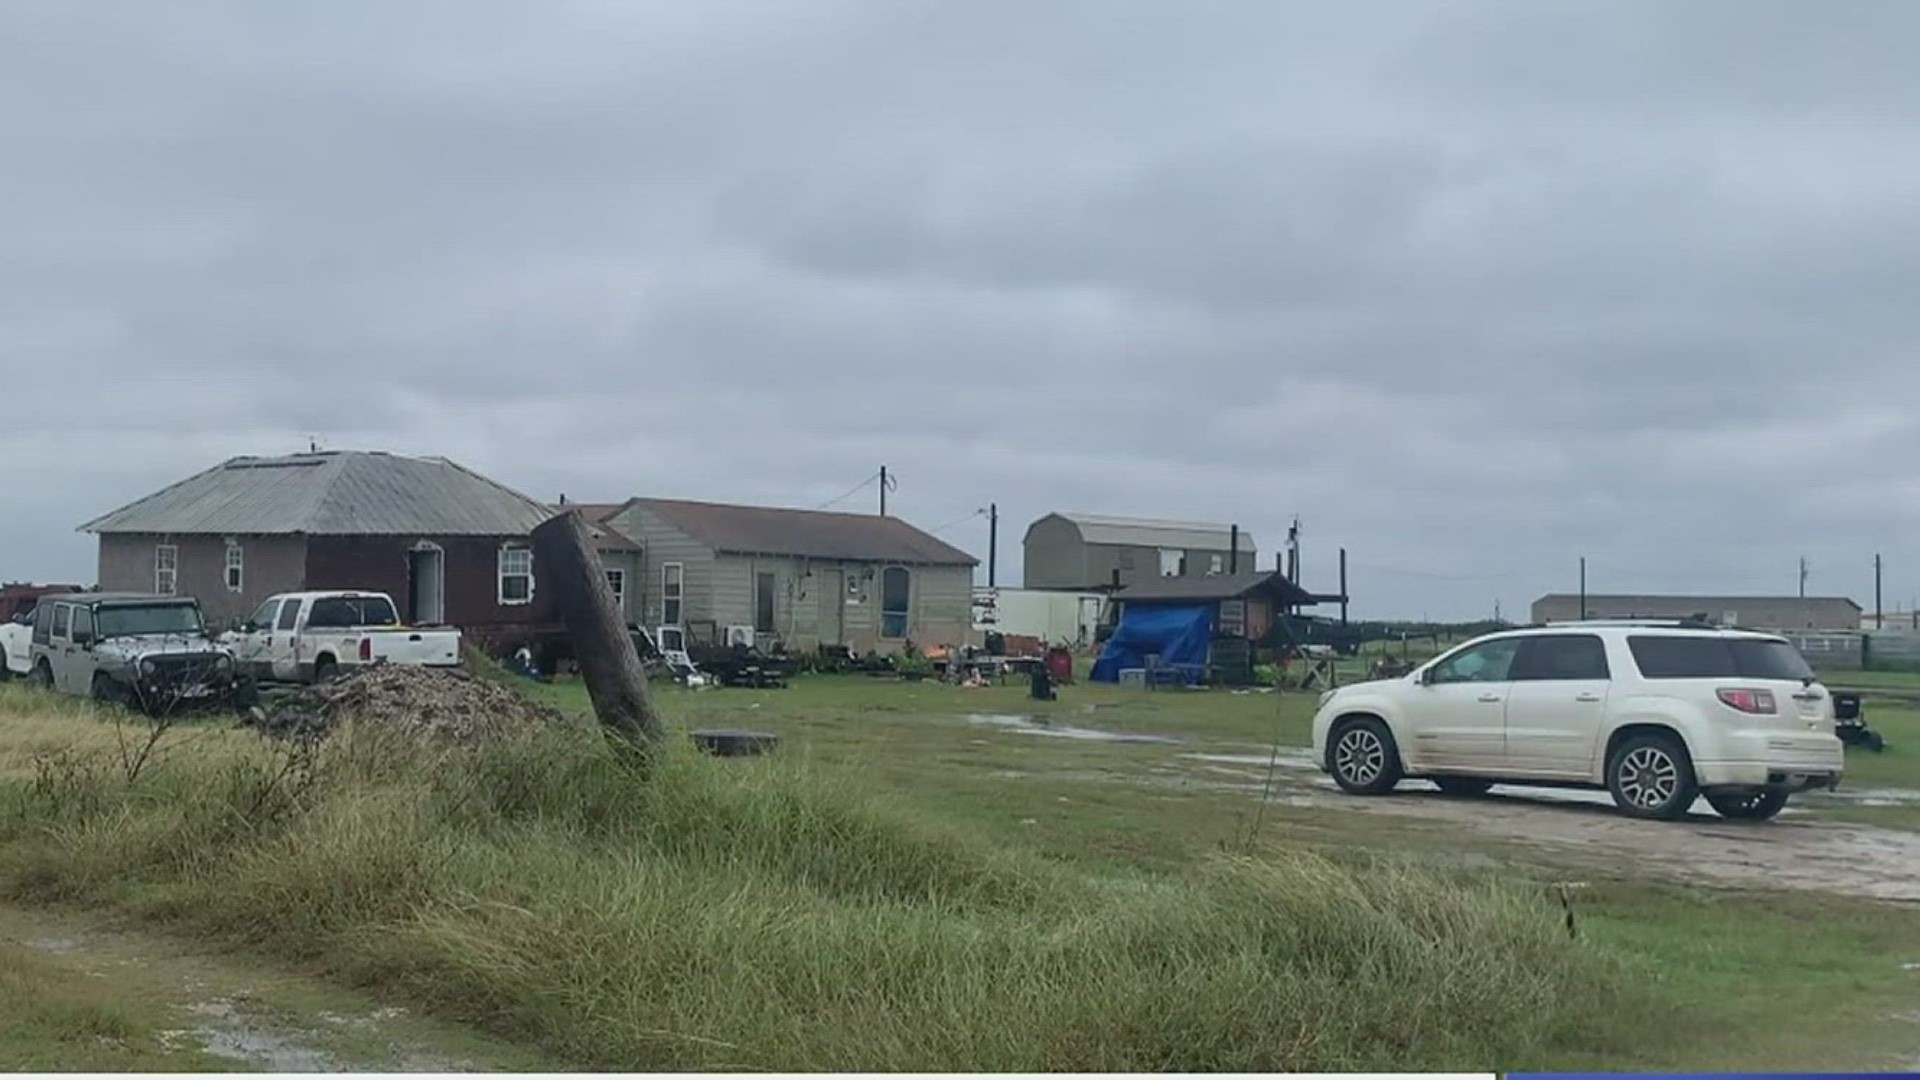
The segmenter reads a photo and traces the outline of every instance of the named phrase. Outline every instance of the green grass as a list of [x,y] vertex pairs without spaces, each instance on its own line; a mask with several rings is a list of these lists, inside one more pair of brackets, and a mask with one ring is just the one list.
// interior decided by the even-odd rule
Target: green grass
[[1091,874],[922,816],[798,761],[718,761],[671,749],[644,778],[621,767],[591,733],[476,751],[412,756],[363,736],[343,739],[291,772],[267,747],[231,746],[215,761],[176,756],[135,782],[78,768],[55,784],[16,782],[9,792],[0,879],[15,898],[102,904],[384,988],[544,1047],[581,1066],[612,1069],[967,1070],[1252,1070],[1464,1067],[1549,1061],[1620,1042],[1622,1024],[1656,1023],[1656,1011],[1605,952],[1569,939],[1537,888],[1391,863],[1339,862],[1284,848],[1192,857],[1182,873]]
[[0,946],[0,1069],[15,1072],[89,1071],[94,1072],[220,1071],[232,1067],[196,1049],[172,1046],[161,1040],[162,1018],[149,1011],[128,1006],[111,986],[19,947]]
[[[1572,894],[1579,938],[1566,935],[1551,854],[1461,833],[1439,822],[1270,804],[1165,769],[1185,752],[1260,754],[1274,741],[1304,743],[1312,695],[1134,691],[1069,685],[1058,703],[1030,702],[1021,687],[973,689],[811,677],[784,691],[659,691],[677,740],[650,776],[623,770],[591,735],[442,755],[351,737],[294,771],[250,736],[218,730],[132,784],[85,763],[111,751],[110,726],[86,709],[47,716],[44,697],[0,691],[0,889],[35,902],[96,904],[396,995],[593,1069],[1180,1070],[1886,1067],[1916,1032],[1894,1020],[1916,987],[1898,961],[1920,958],[1920,911],[1832,898],[1685,889],[1634,881],[1632,866]],[[968,715],[1035,714],[1053,723],[1184,738],[1182,747],[1077,742],[969,722]],[[775,730],[784,742],[771,759],[716,761],[686,752],[683,731],[707,725]],[[577,683],[532,691],[572,711],[585,707]]]

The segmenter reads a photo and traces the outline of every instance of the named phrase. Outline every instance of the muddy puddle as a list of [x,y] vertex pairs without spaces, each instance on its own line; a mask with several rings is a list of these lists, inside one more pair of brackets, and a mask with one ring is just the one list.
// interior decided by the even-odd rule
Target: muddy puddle
[[1025,734],[1073,740],[1113,743],[1165,745],[1182,745],[1184,740],[1169,736],[1113,732],[1077,726],[1051,723],[1036,717],[1024,715],[970,714],[966,718],[969,723]]

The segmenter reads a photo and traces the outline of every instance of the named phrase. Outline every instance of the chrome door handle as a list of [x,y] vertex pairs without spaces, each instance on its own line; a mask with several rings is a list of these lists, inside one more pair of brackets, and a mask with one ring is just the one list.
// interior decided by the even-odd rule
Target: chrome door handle
[[1575,700],[1581,702],[1596,703],[1602,699],[1597,695],[1593,694],[1579,694]]
[[1500,695],[1494,694],[1483,694],[1478,700],[1481,702],[1498,702],[1502,699]]

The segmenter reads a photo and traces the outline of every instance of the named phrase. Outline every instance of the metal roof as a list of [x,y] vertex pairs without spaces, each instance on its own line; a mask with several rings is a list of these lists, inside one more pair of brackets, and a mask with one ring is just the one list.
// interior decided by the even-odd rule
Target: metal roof
[[1298,587],[1277,571],[1192,577],[1163,577],[1144,580],[1120,589],[1113,597],[1120,602],[1175,603],[1202,603],[1236,599],[1263,592],[1276,597],[1282,604],[1311,604],[1321,599]]
[[360,451],[324,451],[280,457],[236,457],[78,527],[80,531],[107,534],[364,535],[523,536],[552,515],[544,505],[446,459]]
[[641,498],[633,502],[715,550],[734,553],[780,555],[835,560],[976,566],[978,559],[895,517],[821,511],[717,504],[676,500]]
[[[1083,542],[1091,544],[1118,545],[1228,551],[1231,545],[1232,525],[1098,515],[1079,513],[1057,513],[1052,515],[1070,522],[1078,528]],[[1257,546],[1251,533],[1243,529],[1239,535],[1239,547],[1242,552],[1254,552]]]
[[[1846,605],[1856,610],[1862,610],[1858,603],[1847,597],[1822,596],[1706,596],[1663,594],[1650,594],[1644,595],[1587,593],[1585,599],[1590,608],[1598,604],[1610,606],[1643,604],[1657,606],[1688,604],[1720,609],[1736,609],[1742,604]],[[1539,598],[1535,603],[1578,602],[1581,598],[1579,593],[1549,593]]]

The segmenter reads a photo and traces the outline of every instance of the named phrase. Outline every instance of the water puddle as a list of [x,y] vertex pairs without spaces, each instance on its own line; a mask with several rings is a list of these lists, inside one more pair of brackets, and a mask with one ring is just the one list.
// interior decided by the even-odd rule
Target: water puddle
[[1899,807],[1920,805],[1920,790],[1891,788],[1881,789],[1848,790],[1843,789],[1836,791],[1819,791],[1802,793],[1794,797],[1798,800],[1816,804],[1876,807]]
[[191,1035],[206,1053],[268,1072],[295,1073],[333,1073],[345,1071],[345,1066],[331,1054],[284,1034],[264,1030],[252,1023],[230,1000],[218,999],[189,1005],[186,1011],[207,1022],[187,1032],[163,1032],[163,1042],[169,1036]]
[[1022,715],[970,714],[966,718],[969,723],[994,727],[1023,734],[1083,741],[1114,743],[1167,745],[1182,745],[1184,740],[1168,736],[1122,733],[1051,723],[1035,717]]
[[1278,768],[1300,771],[1317,771],[1317,766],[1309,752],[1298,750],[1282,750],[1277,753],[1247,754],[1188,753],[1180,755],[1182,759],[1225,765],[1240,765],[1263,770],[1271,765]]

